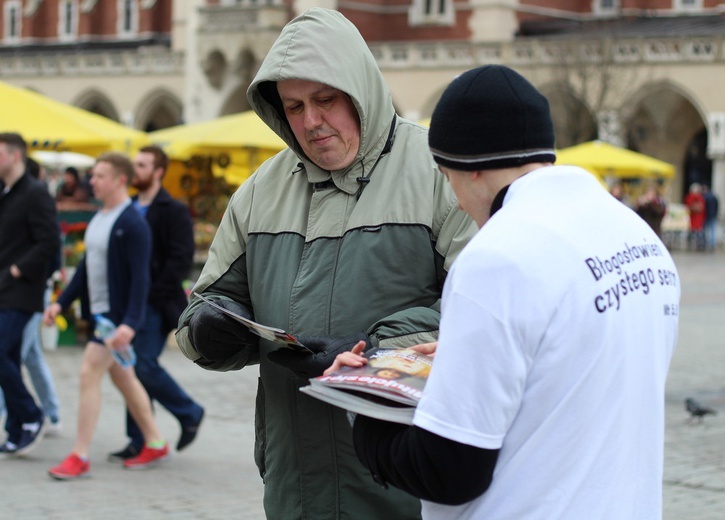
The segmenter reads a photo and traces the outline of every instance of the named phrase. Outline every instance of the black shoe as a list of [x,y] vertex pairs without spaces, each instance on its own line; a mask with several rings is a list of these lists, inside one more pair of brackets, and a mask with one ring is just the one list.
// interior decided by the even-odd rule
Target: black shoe
[[44,436],[47,424],[43,416],[40,421],[33,423],[27,423],[22,425],[22,429],[19,441],[17,442],[17,446],[14,452],[14,455],[24,455],[28,453],[37,446]]
[[123,462],[138,455],[141,450],[132,444],[128,444],[125,448],[119,451],[111,453],[106,457],[109,462]]
[[202,408],[202,412],[197,422],[191,425],[182,427],[181,434],[176,446],[176,451],[181,451],[194,441],[196,437],[201,423],[204,417],[204,411]]

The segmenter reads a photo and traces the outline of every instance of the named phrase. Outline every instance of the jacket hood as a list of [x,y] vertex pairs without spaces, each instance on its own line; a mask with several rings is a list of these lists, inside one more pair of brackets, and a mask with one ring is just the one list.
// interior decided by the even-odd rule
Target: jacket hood
[[286,25],[268,53],[247,92],[248,99],[252,108],[269,127],[275,131],[305,164],[308,169],[318,169],[308,160],[295,138],[283,114],[278,111],[264,94],[265,88],[277,88],[264,83],[292,79],[299,79],[327,84],[349,95],[359,115],[361,128],[360,149],[353,164],[346,169],[345,173],[357,169],[361,161],[366,164],[376,159],[385,144],[395,112],[390,91],[366,43],[355,26],[337,11],[320,8],[313,8],[298,16]]

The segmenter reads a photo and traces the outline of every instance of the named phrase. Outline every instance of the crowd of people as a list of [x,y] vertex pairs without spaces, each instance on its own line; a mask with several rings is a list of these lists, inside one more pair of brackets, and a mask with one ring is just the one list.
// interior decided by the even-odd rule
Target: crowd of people
[[[193,248],[188,213],[160,187],[167,160],[159,148],[143,148],[134,160],[113,151],[99,157],[92,170],[91,190],[100,207],[85,232],[86,254],[59,300],[44,306],[45,279],[58,246],[55,205],[46,188],[25,174],[26,144],[16,134],[0,134],[0,241],[5,245],[0,251],[0,384],[7,400],[7,439],[0,449],[4,457],[28,453],[47,429],[46,414],[26,389],[21,376],[22,329],[41,310],[47,324],[78,298],[85,320],[107,317],[116,325],[115,334],[104,340],[94,334],[85,346],[79,376],[79,414],[75,442],[69,456],[48,471],[55,480],[76,479],[90,473],[89,450],[100,407],[100,381],[108,372],[128,408],[128,445],[108,456],[132,470],[163,462],[171,450],[153,416],[152,399],[168,409],[180,422],[179,452],[195,439],[205,411],[157,363],[167,335],[174,327],[180,351],[203,370],[228,371],[259,365],[254,457],[264,484],[264,510],[269,519],[370,519],[579,518],[657,519],[661,517],[664,434],[664,384],[677,337],[680,288],[677,269],[659,234],[665,203],[654,189],[636,202],[641,218],[611,197],[588,172],[572,166],[555,166],[555,137],[547,99],[511,67],[488,65],[467,71],[449,83],[433,113],[429,130],[396,114],[389,89],[370,50],[354,25],[337,11],[315,7],[287,23],[263,61],[246,94],[252,109],[288,146],[264,164],[232,195],[194,290],[229,311],[293,333],[312,353],[281,348],[195,295],[187,302],[179,283],[189,270]],[[360,366],[371,348],[412,349],[435,356],[424,393],[411,426],[346,413],[298,391],[309,379],[343,366]],[[139,356],[135,369],[119,366],[110,353],[133,343]],[[131,183],[139,190],[134,200],[127,193]],[[21,221],[32,232],[18,233]]]
[[[693,182],[689,187],[683,202],[687,212],[686,246],[688,250],[713,252],[718,248],[719,240],[718,220],[719,212],[719,200],[706,184]],[[646,221],[659,237],[663,238],[662,224],[668,209],[668,205],[661,193],[661,186],[656,182],[652,182],[647,185],[642,195],[632,200],[628,197],[623,182],[617,181],[610,187],[610,192],[615,198],[635,211],[642,219]]]
[[[25,140],[19,134],[0,133],[0,179],[2,183],[0,242],[7,245],[0,256],[0,267],[10,274],[0,278],[0,385],[5,399],[7,439],[0,447],[0,457],[24,455],[35,447],[46,433],[60,430],[59,405],[51,373],[43,359],[38,336],[40,319],[51,326],[61,311],[80,298],[83,318],[92,324],[102,315],[116,324],[114,335],[104,340],[94,333],[86,344],[79,373],[79,400],[76,437],[70,455],[48,471],[51,477],[62,480],[84,477],[90,473],[89,449],[101,406],[100,384],[106,372],[122,394],[128,408],[127,427],[128,443],[124,448],[107,456],[112,461],[120,461],[128,469],[148,468],[167,457],[170,448],[158,428],[152,410],[152,401],[158,402],[178,420],[181,432],[175,449],[180,452],[195,440],[205,409],[191,398],[159,363],[159,357],[188,299],[182,285],[191,268],[194,250],[192,223],[188,208],[171,197],[161,185],[169,160],[160,148],[151,146],[140,149],[133,162],[125,154],[110,152],[100,156],[93,167],[89,185],[94,199],[100,206],[89,223],[84,239],[86,252],[73,277],[56,302],[48,302],[47,277],[57,266],[60,244],[56,206],[63,202],[86,203],[92,194],[80,184],[77,171],[69,168],[65,173],[67,187],[59,189],[55,202],[44,184],[31,176]],[[135,367],[125,368],[114,361],[111,353],[132,343],[137,354]],[[38,406],[23,382],[21,366],[25,363],[42,406]],[[132,184],[138,193],[131,199],[128,190]]]

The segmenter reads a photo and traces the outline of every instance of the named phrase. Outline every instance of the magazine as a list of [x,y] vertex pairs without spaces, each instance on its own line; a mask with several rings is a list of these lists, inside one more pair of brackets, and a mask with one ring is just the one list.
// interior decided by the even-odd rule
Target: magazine
[[313,353],[310,349],[299,342],[297,338],[281,329],[271,327],[260,324],[244,317],[230,310],[223,307],[214,301],[204,296],[197,292],[193,294],[210,305],[248,327],[250,331],[265,339],[300,352]]
[[361,367],[345,367],[330,375],[317,377],[310,380],[310,385],[299,388],[302,392],[333,405],[358,413],[383,420],[405,424],[412,424],[415,409],[420,399],[432,365],[433,358],[411,349],[378,349],[367,351],[368,363]]

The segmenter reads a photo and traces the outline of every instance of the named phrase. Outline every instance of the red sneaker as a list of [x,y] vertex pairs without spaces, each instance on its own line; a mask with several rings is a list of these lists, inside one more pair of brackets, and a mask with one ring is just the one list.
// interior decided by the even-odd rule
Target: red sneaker
[[50,469],[48,473],[53,478],[60,480],[68,480],[77,478],[90,476],[90,461],[84,461],[74,453],[73,453],[67,457],[58,465]]
[[127,469],[143,469],[157,465],[159,463],[168,457],[168,442],[161,448],[155,449],[144,446],[141,451],[137,456],[124,461],[124,467]]

